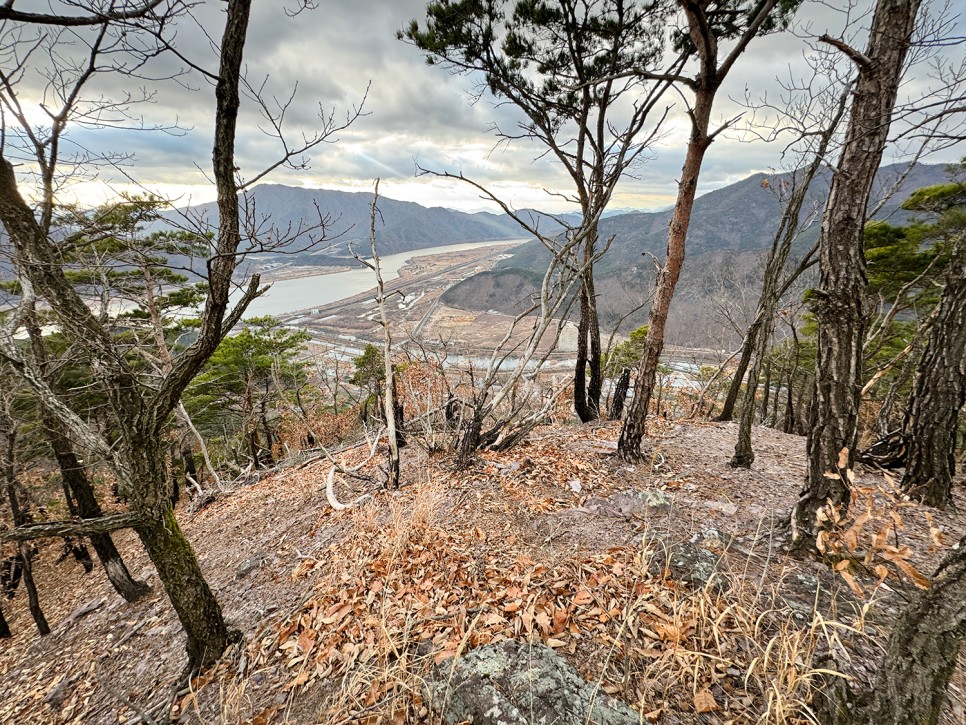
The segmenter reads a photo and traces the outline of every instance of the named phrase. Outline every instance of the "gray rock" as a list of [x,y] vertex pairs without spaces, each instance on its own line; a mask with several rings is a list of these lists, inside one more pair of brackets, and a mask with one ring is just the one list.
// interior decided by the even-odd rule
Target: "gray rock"
[[723,593],[728,589],[727,583],[720,575],[720,557],[706,549],[688,542],[673,543],[667,550],[667,565],[672,578],[678,581],[686,583],[696,588],[710,587],[714,592]]
[[44,702],[51,706],[54,710],[59,710],[62,706],[69,693],[69,683],[65,676],[44,698]]
[[588,498],[582,507],[584,511],[628,518],[648,512],[665,513],[672,501],[668,494],[659,490],[626,490],[605,498],[594,496]]
[[729,545],[730,538],[717,529],[713,528],[706,528],[692,536],[689,540],[690,543],[695,544],[702,548],[707,549],[713,552],[721,552]]
[[236,569],[235,575],[235,579],[242,579],[261,565],[265,558],[264,556],[257,556],[241,562]]
[[718,511],[727,516],[734,516],[737,514],[739,507],[731,502],[715,500],[709,500],[700,502],[702,506],[711,510]]
[[480,725],[638,725],[641,716],[622,703],[609,697],[593,684],[585,681],[555,652],[545,645],[507,641],[478,648],[457,660],[443,662],[434,670],[425,687],[427,700],[434,710],[442,712],[445,722],[452,724],[467,721]]

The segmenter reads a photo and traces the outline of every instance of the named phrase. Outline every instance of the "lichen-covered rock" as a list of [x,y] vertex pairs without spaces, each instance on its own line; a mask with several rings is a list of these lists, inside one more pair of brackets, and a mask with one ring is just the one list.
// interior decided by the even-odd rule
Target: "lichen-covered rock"
[[591,513],[598,513],[628,518],[635,516],[640,516],[646,513],[666,513],[673,500],[665,493],[659,490],[628,490],[619,492],[605,498],[594,496],[588,498],[580,510]]
[[671,576],[674,580],[686,583],[696,588],[710,587],[714,591],[721,593],[725,592],[729,586],[719,573],[720,563],[720,557],[704,548],[688,542],[681,542],[669,546],[667,552],[667,565]]
[[568,663],[546,645],[512,641],[477,648],[461,658],[444,662],[436,668],[426,683],[426,695],[431,707],[442,714],[446,723],[470,722],[477,725],[637,725],[641,716],[623,704],[609,697],[594,684],[585,682]]

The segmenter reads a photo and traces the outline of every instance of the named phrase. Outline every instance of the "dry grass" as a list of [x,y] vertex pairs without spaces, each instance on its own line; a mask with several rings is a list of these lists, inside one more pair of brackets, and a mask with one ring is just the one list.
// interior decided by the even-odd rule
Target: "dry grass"
[[303,560],[294,576],[316,578],[315,593],[301,608],[248,648],[253,669],[283,662],[291,676],[286,702],[256,713],[244,705],[244,681],[223,692],[223,721],[366,723],[435,722],[440,703],[425,702],[422,685],[433,669],[470,648],[513,637],[548,644],[576,664],[581,674],[605,692],[631,704],[650,723],[672,713],[685,719],[696,711],[714,712],[723,721],[769,723],[815,722],[808,705],[821,677],[835,675],[814,665],[818,653],[845,648],[840,635],[865,636],[860,627],[826,618],[817,607],[807,614],[784,604],[785,575],[761,571],[759,552],[731,559],[725,595],[709,587],[694,591],[669,579],[661,534],[648,530],[640,545],[579,557],[552,566],[534,559],[509,536],[497,541],[498,531],[466,530],[456,510],[460,493],[428,481],[400,494],[383,496],[349,513],[351,539],[332,548],[324,560]]

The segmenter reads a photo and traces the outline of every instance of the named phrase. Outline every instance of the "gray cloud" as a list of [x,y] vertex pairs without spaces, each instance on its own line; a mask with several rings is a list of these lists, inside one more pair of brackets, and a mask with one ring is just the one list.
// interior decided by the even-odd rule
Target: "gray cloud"
[[[293,139],[319,129],[319,107],[339,119],[359,101],[369,85],[364,117],[339,135],[339,143],[322,145],[311,153],[311,169],[304,171],[280,170],[269,180],[280,183],[338,186],[365,186],[377,175],[393,182],[395,188],[427,188],[421,202],[451,203],[430,197],[444,187],[437,181],[415,178],[415,162],[428,168],[463,173],[485,183],[539,193],[540,188],[567,191],[568,179],[552,161],[537,158],[540,148],[521,142],[495,148],[496,137],[486,130],[494,124],[511,130],[518,119],[512,108],[497,105],[487,96],[472,104],[474,80],[427,66],[418,50],[394,38],[396,31],[424,13],[425,0],[367,0],[363,2],[321,3],[318,10],[289,18],[279,2],[255,2],[245,56],[248,78],[253,85],[265,84],[266,97],[287,98],[297,83],[299,91],[286,117]],[[109,129],[72,131],[71,139],[91,151],[123,150],[137,159],[126,171],[147,183],[204,184],[204,175],[194,167],[209,168],[213,98],[211,83],[194,73],[177,82],[150,83],[155,102],[137,109],[150,123],[179,124],[186,130],[180,137]],[[715,114],[721,121],[747,111],[740,103],[744,96],[777,98],[782,92],[774,77],[802,73],[806,43],[787,33],[757,40],[738,62],[720,98]],[[614,202],[618,205],[656,206],[672,201],[681,164],[686,130],[680,98],[672,115],[675,130],[657,147],[656,154],[622,182]],[[715,141],[704,165],[701,187],[703,192],[780,164],[781,144],[741,143],[732,131]],[[204,34],[218,35],[223,19],[223,2],[210,2],[200,5],[193,20],[178,23],[177,46],[194,61],[213,69],[217,61]],[[274,162],[281,150],[277,142],[259,131],[259,111],[250,99],[244,102],[238,139],[239,166],[249,175]],[[843,14],[824,3],[807,3],[800,14],[799,28],[842,35]],[[174,74],[183,64],[169,56],[156,61],[149,71],[157,77]],[[98,88],[109,95],[123,92],[116,77],[106,77]],[[859,13],[846,31],[860,36],[864,17]],[[451,198],[471,198],[476,195],[453,192]],[[914,78],[910,91],[923,85]]]

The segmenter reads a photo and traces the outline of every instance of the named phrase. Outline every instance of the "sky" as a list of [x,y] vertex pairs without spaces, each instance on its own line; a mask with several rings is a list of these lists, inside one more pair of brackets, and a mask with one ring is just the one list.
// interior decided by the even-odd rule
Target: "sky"
[[[467,210],[494,208],[476,190],[462,182],[417,174],[417,167],[463,174],[485,185],[511,206],[560,211],[570,208],[558,195],[570,191],[569,178],[530,141],[499,144],[491,128],[513,129],[520,116],[485,93],[475,101],[478,80],[427,65],[420,51],[394,37],[411,19],[424,17],[425,0],[319,0],[318,7],[291,17],[282,8],[294,8],[295,0],[256,0],[245,52],[247,78],[269,103],[294,96],[284,119],[292,142],[320,128],[319,112],[339,122],[361,105],[363,115],[308,154],[306,169],[277,169],[264,181],[303,187],[371,192],[374,178],[381,177],[381,194],[392,198]],[[74,185],[63,193],[90,204],[120,192],[144,188],[173,199],[178,205],[211,201],[215,195],[209,179],[214,88],[199,74],[187,74],[176,81],[124,83],[109,74],[92,89],[108,98],[146,88],[152,101],[131,108],[147,124],[177,128],[169,132],[70,126],[64,151],[120,152],[126,157],[122,170],[101,167],[97,180]],[[758,172],[780,170],[792,161],[781,156],[786,143],[755,138],[774,127],[768,113],[753,113],[742,100],[778,102],[784,95],[782,79],[807,77],[808,38],[824,33],[864,46],[863,28],[868,19],[867,7],[842,11],[845,2],[805,2],[792,32],[757,39],[739,60],[719,96],[714,119],[721,121],[743,115],[736,127],[717,138],[704,161],[700,190],[706,192]],[[671,109],[661,137],[630,177],[620,182],[612,208],[660,209],[673,202],[689,129],[681,96],[667,97]],[[279,141],[261,131],[256,103],[244,100],[237,145],[240,174],[249,179],[274,162],[281,152]],[[204,33],[217,37],[223,23],[224,2],[207,1],[196,10],[194,21],[177,25],[176,46],[195,63],[213,69],[217,60]],[[929,65],[921,62],[909,72],[902,97],[926,96],[938,82],[929,79]],[[42,119],[40,83],[29,76],[22,85],[21,97],[32,118]],[[176,58],[166,56],[145,69],[153,78],[165,77],[182,66]],[[955,161],[964,150],[949,147],[928,160]],[[962,64],[962,47],[944,49],[946,63]],[[835,57],[834,71],[845,74],[851,70],[845,58]],[[909,150],[893,147],[885,161],[899,160]],[[946,28],[946,35],[964,35],[961,20]],[[966,10],[965,0],[954,0],[951,14]],[[746,128],[755,120],[758,134]]]

